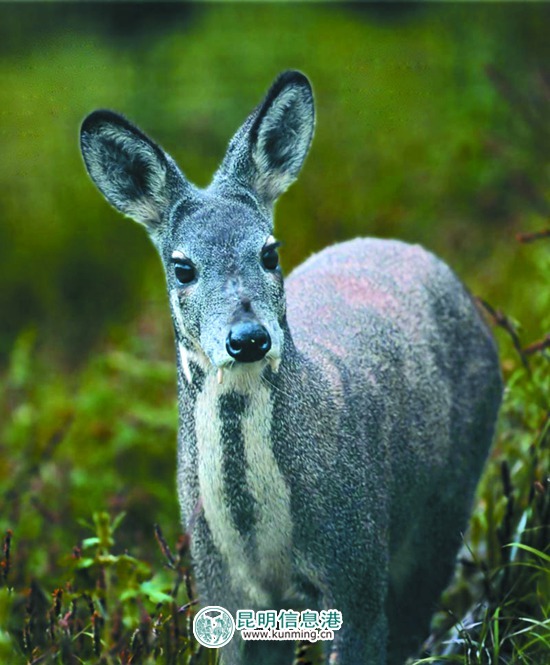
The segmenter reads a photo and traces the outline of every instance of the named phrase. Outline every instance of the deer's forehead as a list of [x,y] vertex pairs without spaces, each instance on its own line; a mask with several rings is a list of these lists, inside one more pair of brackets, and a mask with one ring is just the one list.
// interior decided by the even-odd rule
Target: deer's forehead
[[214,200],[205,202],[191,211],[182,211],[174,222],[170,250],[198,253],[205,258],[230,253],[241,252],[245,254],[251,251],[259,251],[271,233],[271,222],[249,206],[238,203]]

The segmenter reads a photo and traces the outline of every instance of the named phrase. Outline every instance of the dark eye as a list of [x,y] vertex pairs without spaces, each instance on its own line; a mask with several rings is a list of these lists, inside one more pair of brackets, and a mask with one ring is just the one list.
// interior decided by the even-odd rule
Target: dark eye
[[180,284],[188,284],[194,280],[196,276],[195,266],[189,261],[183,261],[175,264],[174,269],[176,278]]
[[261,259],[263,267],[267,270],[275,270],[279,263],[279,259],[278,252],[276,247],[271,247],[263,250],[261,255]]

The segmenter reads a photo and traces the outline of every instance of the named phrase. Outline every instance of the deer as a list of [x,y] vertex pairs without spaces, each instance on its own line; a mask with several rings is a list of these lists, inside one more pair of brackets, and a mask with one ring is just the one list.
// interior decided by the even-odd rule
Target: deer
[[[469,291],[444,262],[423,247],[392,239],[358,238],[332,245],[309,257],[283,280],[273,219],[275,202],[297,178],[310,147],[316,123],[312,87],[304,73],[292,70],[281,73],[230,141],[225,156],[207,188],[195,187],[159,145],[119,113],[96,109],[81,124],[80,145],[88,175],[112,206],[145,227],[163,263],[175,338],[178,391],[177,489],[183,524],[190,537],[192,565],[201,605],[222,607],[233,613],[239,609],[334,608],[342,612],[342,626],[323,650],[330,665],[398,665],[421,648],[441,592],[449,582],[472,507],[475,490],[493,439],[502,390],[497,348],[489,328]],[[223,665],[291,665],[294,649],[293,642],[245,641],[237,635],[220,653]]]

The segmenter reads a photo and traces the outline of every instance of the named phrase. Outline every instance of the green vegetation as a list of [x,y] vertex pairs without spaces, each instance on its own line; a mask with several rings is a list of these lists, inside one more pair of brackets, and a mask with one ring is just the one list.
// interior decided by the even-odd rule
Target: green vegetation
[[[514,325],[504,314],[492,311],[492,317],[508,338],[502,340],[511,356],[506,362],[507,385],[497,438],[478,492],[478,498],[454,582],[444,595],[441,606],[445,609],[434,620],[434,633],[430,641],[437,654],[446,654],[445,658],[426,658],[418,663],[455,662],[476,665],[503,663],[526,663],[538,665],[546,662],[550,647],[550,356],[550,340],[548,336],[523,349]],[[545,317],[544,330],[550,330],[550,317]],[[456,624],[450,636],[444,632],[452,624]],[[546,300],[550,309],[550,293],[546,290]]]
[[0,5],[1,198],[0,203],[0,312],[0,534],[5,538],[0,571],[0,663],[213,663],[214,656],[188,641],[193,595],[175,490],[176,393],[172,335],[160,266],[142,230],[110,210],[87,179],[78,153],[77,128],[86,112],[105,105],[125,113],[164,145],[197,184],[205,184],[224,152],[227,141],[277,73],[290,66],[304,70],[313,81],[318,105],[318,134],[300,182],[281,201],[276,215],[287,269],[328,243],[358,235],[394,236],[424,244],[445,258],[488,305],[501,348],[507,390],[496,442],[484,476],[454,582],[444,596],[431,639],[432,655],[419,662],[543,664],[550,647],[550,342],[550,238],[544,235],[535,243],[518,243],[514,236],[547,228],[550,215],[550,102],[548,5],[368,7],[364,6],[258,5],[90,5],[86,4]]
[[121,218],[101,198],[84,172],[77,144],[78,127],[83,117],[93,108],[106,107],[122,111],[160,142],[197,184],[205,185],[224,153],[227,141],[279,71],[289,67],[303,69],[313,81],[318,109],[318,131],[302,176],[278,205],[278,233],[285,242],[283,257],[287,269],[328,243],[358,235],[392,236],[423,243],[447,259],[471,286],[492,302],[504,302],[533,334],[542,313],[525,300],[521,281],[532,278],[535,267],[528,253],[518,252],[509,241],[514,232],[547,214],[549,132],[544,67],[550,57],[547,33],[548,6],[421,6],[414,9],[323,6],[163,5],[162,11],[145,6],[102,5],[0,5],[2,142],[0,161],[3,194],[0,204],[0,263],[3,277],[0,310],[7,314],[0,329],[0,352],[5,358],[20,330],[32,324],[40,329],[39,345],[73,363],[104,337],[106,328],[126,324],[141,311],[153,318],[165,310],[161,271],[143,230]]

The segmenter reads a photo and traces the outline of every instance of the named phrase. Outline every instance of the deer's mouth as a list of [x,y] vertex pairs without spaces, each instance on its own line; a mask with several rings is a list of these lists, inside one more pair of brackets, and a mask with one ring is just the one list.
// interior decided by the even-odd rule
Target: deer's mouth
[[268,367],[276,374],[279,370],[281,359],[280,355],[270,352],[264,357],[254,362],[240,362],[232,359],[218,366],[214,365],[216,372],[217,380],[218,384],[223,384],[225,377],[229,375],[233,378],[238,377],[245,377],[249,379],[255,377],[259,378],[266,367]]

